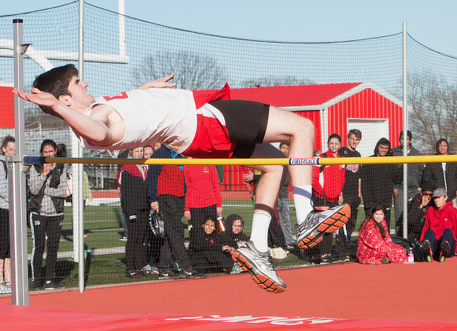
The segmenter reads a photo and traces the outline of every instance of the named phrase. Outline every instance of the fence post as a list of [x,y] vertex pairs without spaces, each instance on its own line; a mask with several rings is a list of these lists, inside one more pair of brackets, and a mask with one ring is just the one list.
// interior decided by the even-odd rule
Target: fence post
[[[28,286],[28,267],[27,234],[26,197],[26,182],[22,158],[25,153],[24,116],[24,101],[15,95],[15,132],[16,156],[7,157],[8,169],[9,205],[11,267],[12,289],[11,301],[13,305],[29,305]],[[23,43],[23,19],[13,19],[14,84],[15,88],[22,90],[24,89],[23,76],[23,56],[27,48]]]
[[[407,93],[407,23],[403,21],[403,156],[407,156],[407,132],[408,128]],[[408,223],[408,164],[403,164],[403,238],[407,239]]]

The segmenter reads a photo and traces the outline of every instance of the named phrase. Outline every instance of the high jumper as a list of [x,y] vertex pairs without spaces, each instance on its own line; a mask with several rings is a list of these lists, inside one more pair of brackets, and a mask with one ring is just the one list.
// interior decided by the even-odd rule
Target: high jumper
[[[131,91],[123,92],[113,96],[93,97],[87,90],[88,84],[80,79],[74,65],[69,64],[49,70],[36,78],[30,93],[12,89],[18,97],[36,104],[45,112],[63,119],[77,135],[85,148],[118,150],[148,145],[160,142],[182,155],[200,158],[283,158],[284,154],[270,143],[285,142],[290,144],[289,158],[313,158],[314,127],[311,121],[294,113],[261,103],[239,100],[230,100],[230,91],[227,85],[221,90],[205,92],[174,89],[176,84],[170,82],[174,74],[148,82]],[[250,241],[241,246],[231,257],[236,263],[251,274],[255,282],[262,288],[271,292],[283,292],[287,286],[278,276],[268,252],[267,237],[269,225],[282,180],[287,169],[279,165],[259,165],[252,167],[264,173],[258,183]],[[295,165],[289,167],[297,218],[296,234],[298,248],[309,248],[320,242],[324,234],[334,232],[346,223],[350,215],[350,207],[345,203],[325,211],[315,211],[311,203],[312,189],[312,165]]]

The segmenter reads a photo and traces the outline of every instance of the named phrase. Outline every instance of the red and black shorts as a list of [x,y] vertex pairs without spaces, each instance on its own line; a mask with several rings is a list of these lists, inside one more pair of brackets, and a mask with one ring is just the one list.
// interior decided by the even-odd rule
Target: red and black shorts
[[256,102],[240,100],[219,100],[208,103],[221,112],[226,124],[220,122],[217,118],[205,116],[201,114],[197,114],[197,128],[195,136],[190,146],[182,154],[188,156],[199,158],[248,158],[252,156],[255,148],[255,144],[262,143],[265,135],[268,121],[269,111],[269,105]]

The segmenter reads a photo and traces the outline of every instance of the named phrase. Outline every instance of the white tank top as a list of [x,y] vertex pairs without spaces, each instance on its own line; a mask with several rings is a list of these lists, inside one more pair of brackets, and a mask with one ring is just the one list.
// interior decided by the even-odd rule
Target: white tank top
[[93,146],[81,137],[78,137],[84,147],[91,149],[107,149],[114,150],[129,149],[159,142],[164,144],[176,152],[181,153],[189,147],[195,135],[197,126],[197,113],[192,91],[187,90],[158,88],[152,88],[145,90],[133,90],[129,92],[122,92],[114,96],[97,98],[85,114],[89,117],[94,105],[105,104],[114,108],[125,122],[125,136],[121,141],[111,146]]

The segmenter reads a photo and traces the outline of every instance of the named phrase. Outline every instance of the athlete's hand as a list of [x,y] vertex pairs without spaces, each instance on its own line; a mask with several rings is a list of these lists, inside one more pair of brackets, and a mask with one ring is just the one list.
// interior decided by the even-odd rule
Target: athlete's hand
[[173,73],[171,74],[166,76],[152,81],[147,82],[138,87],[137,89],[143,89],[141,90],[152,88],[157,88],[172,87],[176,86],[176,83],[168,83],[168,81],[172,79],[176,75]]
[[40,90],[36,88],[32,88],[31,91],[33,93],[26,93],[15,88],[13,88],[13,93],[17,95],[19,97],[27,101],[31,102],[40,106],[51,107],[49,108],[54,108],[58,105],[59,101],[51,94],[46,92],[40,91]]

